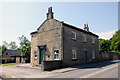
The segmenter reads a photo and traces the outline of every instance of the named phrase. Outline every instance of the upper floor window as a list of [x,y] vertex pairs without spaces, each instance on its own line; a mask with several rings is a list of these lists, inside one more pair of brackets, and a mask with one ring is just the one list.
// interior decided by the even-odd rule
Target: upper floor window
[[83,42],[86,42],[86,35],[83,35]]
[[94,38],[92,36],[92,44],[96,43],[95,42]]
[[72,39],[75,40],[76,40],[76,33],[74,32],[72,32]]
[[95,59],[95,51],[93,49],[92,54],[92,59]]
[[54,60],[59,60],[59,50],[58,49],[54,49]]
[[77,59],[77,57],[76,50],[74,48],[72,51],[72,59]]
[[37,58],[37,52],[35,50],[34,55],[34,57]]

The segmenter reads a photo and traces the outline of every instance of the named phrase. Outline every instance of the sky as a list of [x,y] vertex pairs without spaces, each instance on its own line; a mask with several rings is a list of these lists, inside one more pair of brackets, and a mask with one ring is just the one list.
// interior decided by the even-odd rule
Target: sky
[[54,14],[54,18],[58,20],[63,21],[66,23],[70,24],[79,28],[83,29],[83,25],[86,23],[88,23],[90,31],[97,34],[101,38],[108,39],[112,37],[112,36],[118,28],[118,2],[2,2],[4,3],[0,3],[0,45],[1,45],[3,41],[7,41],[8,43],[11,41],[15,41],[19,46],[19,41],[18,37],[20,37],[23,35],[25,35],[30,41],[31,39],[30,33],[37,30],[37,29],[46,19],[46,14],[48,10],[49,9],[47,8],[52,6]]

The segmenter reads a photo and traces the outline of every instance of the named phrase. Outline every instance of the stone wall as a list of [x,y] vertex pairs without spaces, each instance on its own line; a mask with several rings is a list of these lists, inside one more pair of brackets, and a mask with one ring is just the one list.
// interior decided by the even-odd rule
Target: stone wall
[[120,59],[120,55],[118,53],[110,52],[102,52],[98,53],[102,56],[100,56],[100,61],[109,60],[111,60]]
[[[64,54],[63,62],[63,66],[70,66],[79,64],[83,64],[84,62],[84,50],[87,50],[87,61],[88,63],[94,61],[100,59],[99,57],[98,46],[98,37],[95,36],[87,33],[85,33],[81,31],[79,31],[75,29],[69,28],[71,27],[65,26],[63,24],[63,36],[64,34],[63,39],[63,56]],[[76,49],[77,51],[77,58],[76,60],[72,60],[72,49]],[[72,40],[72,32],[76,32],[76,40]],[[95,60],[92,59],[92,50],[94,49],[96,57]],[[88,42],[83,42],[83,35],[86,35],[86,41]],[[95,42],[96,43],[92,44],[92,38],[91,40],[92,36],[95,40]]]
[[50,70],[57,69],[61,68],[61,61],[42,61],[41,66],[41,70],[45,70],[43,71],[47,70]]
[[[79,65],[83,64],[83,62],[79,63],[78,64],[76,60],[76,63],[74,65],[70,65],[68,61],[68,64],[66,65],[64,65],[64,62],[60,60],[58,61],[42,61],[41,66],[41,70],[45,71],[48,70],[58,69],[63,67],[72,66]],[[89,61],[88,63],[95,62],[97,62],[109,60],[120,59],[120,55],[117,54],[119,53],[107,52],[102,52],[97,54],[101,55],[98,57],[101,59],[93,61]],[[70,62],[71,62],[71,61],[70,60]],[[75,61],[74,60],[74,62],[75,62]]]
[[[31,35],[32,39],[31,37],[31,62],[32,66],[39,65],[40,65],[39,62],[39,51],[38,46],[45,45],[46,45],[45,56],[45,61],[50,61],[54,60],[54,49],[58,49],[59,51],[59,60],[63,59],[62,58],[62,56],[61,56],[63,52],[61,51],[63,51],[62,48],[62,35],[61,31],[62,33],[62,28],[61,23],[54,19],[50,19],[45,21],[44,21],[42,25],[38,29],[36,33]],[[35,59],[34,55],[34,52],[37,52],[37,56]]]
[[37,49],[38,49],[37,44],[37,35],[39,34],[35,33],[37,34],[32,34],[31,37],[31,62],[32,66],[34,66],[38,65],[38,56],[36,59],[34,53],[37,52],[38,54]]
[[62,39],[61,41],[62,37],[62,33],[61,35],[62,29],[61,23],[57,21],[54,19],[49,19],[51,20],[47,20],[41,27],[40,29],[39,27],[38,34],[38,39],[36,40],[38,40],[37,44],[40,45],[46,45],[45,57],[45,61],[49,61],[54,60],[54,49],[58,49],[59,51],[59,60],[61,60],[62,46]]

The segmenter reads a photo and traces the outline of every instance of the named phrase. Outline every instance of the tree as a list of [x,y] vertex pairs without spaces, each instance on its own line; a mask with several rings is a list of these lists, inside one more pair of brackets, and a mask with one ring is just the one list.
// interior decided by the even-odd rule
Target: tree
[[120,30],[118,31],[116,31],[116,32],[110,40],[111,40],[111,42],[110,49],[114,52],[118,52],[119,54],[120,50]]
[[25,56],[26,59],[27,57],[27,62],[30,62],[30,58],[31,48],[30,44],[31,45],[30,41],[23,35],[20,37],[19,36],[20,44],[20,48],[19,48]]
[[2,45],[1,49],[2,51],[2,58],[3,56],[3,55],[7,49],[5,45]]
[[2,45],[4,45],[4,47],[8,48],[9,46],[9,44],[5,41],[3,41]]
[[99,39],[99,51],[106,52],[110,52],[111,50],[110,49],[111,41],[109,40]]
[[0,45],[0,58],[2,55],[2,47]]
[[18,48],[15,41],[11,41],[9,45],[9,49],[17,49]]

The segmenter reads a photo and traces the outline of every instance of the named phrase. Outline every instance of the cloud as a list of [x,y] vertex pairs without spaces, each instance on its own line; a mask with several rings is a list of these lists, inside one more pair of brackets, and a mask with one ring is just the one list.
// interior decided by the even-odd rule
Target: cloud
[[114,29],[113,31],[103,32],[99,33],[95,33],[100,37],[98,38],[106,39],[106,40],[111,38],[115,33],[116,31]]

